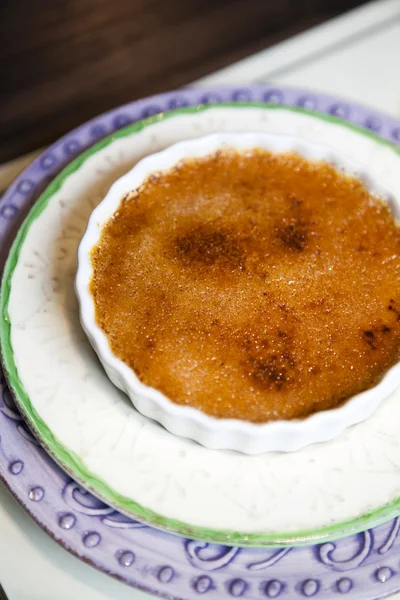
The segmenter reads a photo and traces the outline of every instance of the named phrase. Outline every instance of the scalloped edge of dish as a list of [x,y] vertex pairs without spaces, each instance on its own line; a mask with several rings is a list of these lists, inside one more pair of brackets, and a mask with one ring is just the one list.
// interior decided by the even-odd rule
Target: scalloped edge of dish
[[113,353],[106,335],[96,323],[94,300],[90,292],[90,283],[93,277],[91,251],[98,243],[105,225],[119,207],[123,197],[139,188],[150,175],[167,171],[177,165],[182,160],[207,156],[218,150],[231,149],[244,152],[256,148],[279,153],[293,151],[309,160],[323,161],[333,165],[337,170],[354,176],[361,180],[370,192],[389,203],[396,219],[400,214],[400,199],[380,181],[378,176],[353,159],[325,145],[316,144],[295,136],[250,132],[246,133],[216,133],[177,143],[161,151],[143,158],[127,173],[114,182],[105,197],[92,213],[78,249],[78,265],[75,286],[80,306],[81,323],[109,378],[116,386],[127,394],[138,411],[161,424],[173,434],[191,439],[208,448],[219,450],[233,450],[247,454],[260,454],[266,452],[290,452],[299,450],[311,444],[328,441],[338,436],[347,428],[363,421],[372,415],[382,401],[398,387],[400,372],[400,362],[392,366],[375,386],[350,398],[336,408],[315,413],[303,419],[280,420],[257,424],[238,419],[216,418],[190,406],[183,406],[173,402],[158,390],[142,383],[133,370]]

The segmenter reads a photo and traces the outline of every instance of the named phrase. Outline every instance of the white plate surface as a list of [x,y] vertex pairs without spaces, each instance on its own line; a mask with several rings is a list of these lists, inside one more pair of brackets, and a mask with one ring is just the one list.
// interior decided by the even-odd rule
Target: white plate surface
[[[290,542],[302,532],[314,540],[322,528],[351,521],[396,500],[400,495],[400,438],[397,431],[400,418],[400,392],[393,394],[368,421],[351,428],[334,441],[309,447],[292,454],[269,453],[257,456],[244,456],[234,452],[208,450],[191,441],[176,437],[136,412],[127,398],[111,384],[97,361],[80,327],[73,282],[76,268],[76,251],[91,212],[104,196],[112,183],[144,156],[178,141],[218,131],[258,131],[291,134],[324,144],[353,156],[361,163],[379,173],[388,188],[400,191],[400,156],[387,146],[346,126],[287,109],[243,108],[220,107],[160,120],[138,132],[117,139],[92,155],[73,174],[69,175],[27,232],[13,276],[9,307],[12,344],[19,376],[37,414],[73,459],[113,492],[113,499],[103,495],[129,513],[128,499],[165,519],[163,525],[180,532],[180,522],[206,532],[227,530],[242,534],[280,535]],[[93,481],[87,475],[84,483],[90,487]],[[74,475],[79,479],[78,467]]]

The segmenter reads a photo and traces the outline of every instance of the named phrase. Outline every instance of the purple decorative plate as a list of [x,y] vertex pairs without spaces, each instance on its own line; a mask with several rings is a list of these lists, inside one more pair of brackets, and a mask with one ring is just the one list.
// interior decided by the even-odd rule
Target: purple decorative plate
[[[262,598],[329,597],[345,594],[358,598],[376,598],[393,593],[400,588],[400,542],[398,536],[400,520],[396,519],[372,530],[337,541],[309,547],[276,550],[233,548],[192,541],[164,533],[130,520],[100,502],[77,486],[41,449],[24,424],[3,381],[0,404],[0,475],[18,500],[44,529],[68,550],[100,569],[137,587],[165,597],[190,599],[202,596],[212,599],[227,597]],[[55,144],[25,170],[0,201],[0,229],[3,257],[22,218],[43,189],[59,170],[84,149],[113,131],[127,124],[156,113],[181,106],[224,101],[263,101],[299,106],[339,116],[376,132],[387,139],[400,144],[400,122],[339,100],[309,92],[265,87],[244,87],[239,89],[198,90],[182,91],[157,96],[136,102],[101,116],[72,132]]]

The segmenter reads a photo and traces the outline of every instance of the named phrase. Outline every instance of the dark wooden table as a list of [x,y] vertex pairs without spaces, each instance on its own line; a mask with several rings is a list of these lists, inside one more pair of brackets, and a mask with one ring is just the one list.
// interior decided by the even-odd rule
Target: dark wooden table
[[179,87],[340,13],[362,4],[363,0],[0,0],[0,163],[47,144],[80,123],[105,110],[145,95]]

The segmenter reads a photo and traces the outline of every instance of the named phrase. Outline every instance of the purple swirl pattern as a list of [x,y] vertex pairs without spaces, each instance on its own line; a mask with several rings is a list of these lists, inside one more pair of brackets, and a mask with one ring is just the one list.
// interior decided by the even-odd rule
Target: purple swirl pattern
[[339,571],[345,571],[353,569],[361,565],[365,559],[369,556],[372,546],[372,535],[370,531],[367,531],[357,537],[362,538],[359,551],[352,557],[345,560],[335,560],[334,555],[336,548],[336,544],[331,542],[323,544],[319,547],[319,558],[322,563]]
[[274,565],[282,559],[283,557],[287,555],[291,548],[285,548],[278,551],[268,558],[259,562],[250,563],[247,568],[252,571],[257,571],[265,569],[270,567]]
[[391,550],[392,547],[398,535],[400,527],[400,519],[398,516],[392,523],[392,528],[386,540],[382,546],[378,549],[379,554],[384,554]]
[[[318,598],[323,600],[346,595],[357,600],[367,600],[388,595],[400,589],[400,518],[360,534],[337,541],[305,548],[257,549],[229,547],[182,539],[132,520],[106,505],[76,484],[48,457],[24,424],[2,377],[0,383],[0,476],[27,511],[63,545],[98,568],[142,589],[171,598],[192,600],[203,596],[211,600],[245,597],[250,600],[266,598]],[[67,135],[33,163],[13,184],[0,201],[0,235],[4,251],[9,245],[11,231],[50,180],[75,155],[102,137],[127,124],[162,111],[203,102],[240,101],[263,101],[292,105],[340,116],[380,134],[387,139],[400,144],[400,123],[396,120],[330,97],[304,91],[262,86],[242,87],[233,89],[177,91],[136,102],[101,116]]]
[[4,376],[2,376],[0,381],[1,391],[1,397],[2,401],[0,405],[0,412],[5,416],[12,420],[17,421],[22,421],[22,418],[17,409],[12,399],[10,392],[6,386]]
[[62,493],[64,500],[68,507],[74,511],[88,516],[101,517],[101,522],[106,526],[117,529],[134,529],[148,527],[144,524],[133,520],[123,515],[100,501],[73,481],[69,481],[64,488]]
[[[224,568],[232,562],[240,550],[239,548],[235,547],[230,548],[228,547],[219,547],[215,545],[200,541],[188,540],[185,546],[187,557],[193,567],[206,571],[212,571]],[[214,549],[212,556],[202,557],[202,549]],[[215,549],[223,549],[219,552],[215,553]]]

